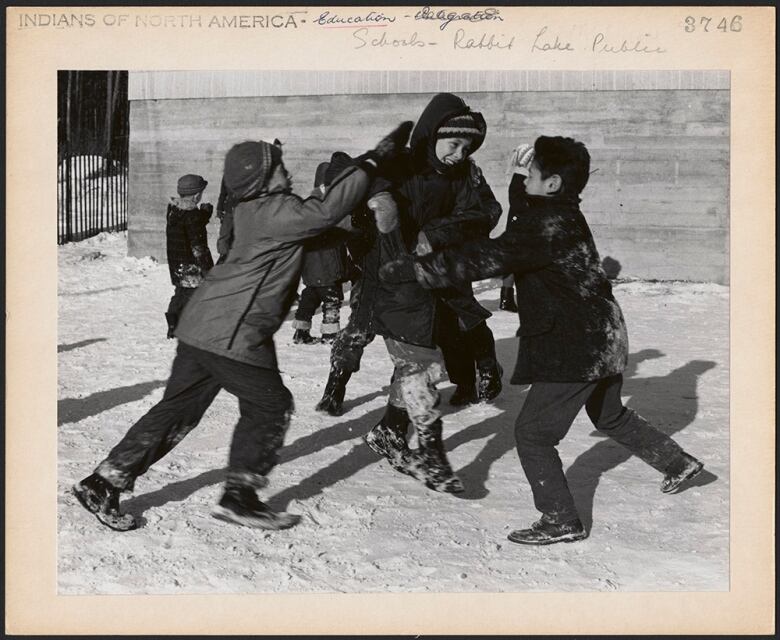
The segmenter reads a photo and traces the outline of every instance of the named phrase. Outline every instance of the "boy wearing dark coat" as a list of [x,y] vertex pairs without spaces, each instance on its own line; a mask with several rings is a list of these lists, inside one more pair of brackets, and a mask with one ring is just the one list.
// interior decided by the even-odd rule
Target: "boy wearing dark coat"
[[580,522],[556,448],[583,406],[597,429],[614,439],[664,475],[660,490],[670,493],[702,471],[703,464],[682,450],[680,446],[622,403],[620,392],[628,355],[628,340],[624,318],[603,269],[589,228],[579,208],[579,196],[589,177],[590,157],[584,145],[569,138],[542,136],[536,141],[528,178],[514,177],[510,189],[511,198],[524,198],[523,214],[511,217],[506,233],[495,239],[483,240],[415,259],[398,261],[381,269],[380,275],[392,280],[408,278],[410,269],[427,288],[474,280],[513,272],[518,293],[520,323],[518,357],[512,384],[532,384],[515,425],[516,448],[542,518],[529,528],[510,532],[509,539],[516,543],[537,545],[584,539],[588,535]]
[[[416,282],[390,283],[379,281],[374,302],[373,325],[375,332],[383,336],[394,367],[388,407],[384,417],[366,436],[366,442],[375,452],[387,458],[393,468],[421,480],[431,489],[454,493],[463,491],[463,485],[450,466],[443,446],[441,413],[436,407],[440,398],[434,384],[440,374],[443,319],[450,318],[457,332],[472,331],[491,314],[474,299],[469,282],[428,292]],[[410,153],[398,161],[395,181],[370,199],[368,205],[378,217],[383,210],[397,207],[399,224],[389,228],[379,228],[378,265],[414,251],[419,253],[459,244],[475,236],[488,236],[492,213],[484,208],[479,191],[472,182],[468,157],[482,145],[486,130],[484,118],[469,108],[462,99],[444,92],[433,97],[417,121],[410,140]],[[406,443],[409,423],[416,429],[419,448],[412,452]]]
[[119,493],[133,488],[135,480],[195,428],[221,388],[238,397],[240,415],[231,443],[224,493],[213,513],[216,518],[253,527],[279,529],[295,525],[300,516],[275,512],[257,498],[256,490],[267,485],[267,476],[277,461],[294,403],[279,374],[273,337],[289,311],[300,277],[304,241],[339,223],[356,204],[364,199],[375,169],[404,146],[412,124],[404,123],[337,178],[324,198],[301,198],[293,193],[280,148],[262,141],[241,143],[231,148],[225,159],[225,184],[237,203],[233,210],[234,240],[225,262],[212,268],[186,307],[175,333],[180,342],[163,399],[135,424],[90,475],[72,487],[81,504],[109,528],[122,531],[137,527],[133,515],[119,511]]
[[[331,343],[340,329],[340,309],[344,298],[343,291],[343,284],[348,278],[350,270],[345,242],[345,235],[335,228],[308,241],[305,249],[302,276],[302,281],[304,285],[292,325],[294,330],[293,340],[294,344]],[[313,196],[320,197],[324,196],[333,176],[328,176],[328,170],[332,163],[324,162],[317,166]],[[322,314],[321,336],[319,340],[311,336],[312,318],[321,304]],[[334,168],[345,168],[351,161],[351,157],[348,163],[334,164]]]
[[213,205],[206,203],[198,204],[208,183],[200,175],[188,174],[179,178],[177,185],[177,197],[172,197],[166,212],[166,249],[170,277],[175,290],[165,314],[168,328],[167,338],[172,338],[179,318],[184,307],[208,270],[213,266],[213,261],[207,242],[207,226],[213,211]]

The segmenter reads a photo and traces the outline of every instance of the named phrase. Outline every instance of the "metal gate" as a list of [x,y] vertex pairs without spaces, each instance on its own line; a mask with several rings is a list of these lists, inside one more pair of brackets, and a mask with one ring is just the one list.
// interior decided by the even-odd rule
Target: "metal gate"
[[58,71],[58,169],[57,174],[58,244],[84,239],[101,232],[127,229],[127,206],[129,105],[127,91],[128,71]]

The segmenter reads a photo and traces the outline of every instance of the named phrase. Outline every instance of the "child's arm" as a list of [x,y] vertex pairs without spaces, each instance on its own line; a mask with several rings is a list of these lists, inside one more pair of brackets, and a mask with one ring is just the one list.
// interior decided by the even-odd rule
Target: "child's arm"
[[207,235],[206,226],[203,219],[203,213],[212,205],[200,205],[205,209],[195,209],[186,213],[184,219],[185,230],[191,247],[194,259],[202,268],[206,269],[211,267],[210,260],[210,256],[207,243]]
[[[267,215],[263,233],[280,241],[297,241],[312,237],[335,225],[349,214],[364,199],[371,178],[365,168],[351,167],[338,176],[331,185],[323,198],[311,197],[303,199],[293,194],[270,196],[274,201],[266,203],[270,210]],[[265,197],[253,202],[260,204],[265,202]]]
[[553,259],[550,239],[537,233],[528,233],[519,228],[494,239],[486,238],[478,239],[460,246],[432,253],[415,259],[403,258],[382,267],[379,274],[381,279],[393,282],[402,282],[408,280],[412,274],[426,288],[442,288],[512,273],[522,273],[538,270],[550,264]]

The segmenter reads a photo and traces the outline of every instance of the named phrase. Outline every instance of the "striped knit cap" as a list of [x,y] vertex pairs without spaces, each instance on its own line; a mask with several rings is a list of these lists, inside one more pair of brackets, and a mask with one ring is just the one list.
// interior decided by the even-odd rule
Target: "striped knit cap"
[[229,150],[225,158],[224,171],[224,180],[226,188],[238,199],[244,199],[255,196],[263,191],[274,168],[281,160],[281,149],[264,141],[247,141],[235,145]]
[[484,121],[478,120],[470,113],[457,115],[445,120],[439,127],[436,133],[436,139],[451,138],[467,138],[480,142],[484,139],[485,135]]

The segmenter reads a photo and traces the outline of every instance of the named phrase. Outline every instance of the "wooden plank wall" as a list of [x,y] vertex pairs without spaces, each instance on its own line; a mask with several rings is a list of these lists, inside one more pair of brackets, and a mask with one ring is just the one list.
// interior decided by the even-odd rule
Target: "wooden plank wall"
[[[461,93],[467,103],[484,114],[488,124],[488,140],[475,156],[500,201],[506,208],[507,161],[513,147],[542,135],[569,135],[586,143],[592,156],[592,177],[583,194],[583,210],[591,223],[602,258],[608,256],[620,263],[620,275],[653,279],[677,279],[728,283],[729,167],[729,91],[724,89],[660,90],[621,90],[497,92]],[[403,119],[416,119],[433,93],[150,100],[132,100],[130,122],[129,255],[165,259],[164,216],[167,198],[175,193],[176,178],[187,172],[201,173],[210,182],[203,199],[216,203],[224,155],[232,144],[247,139],[283,140],[285,162],[293,174],[297,193],[309,193],[316,165],[338,149],[355,155],[373,146],[383,134]],[[208,229],[213,251],[218,226],[215,219]]]

